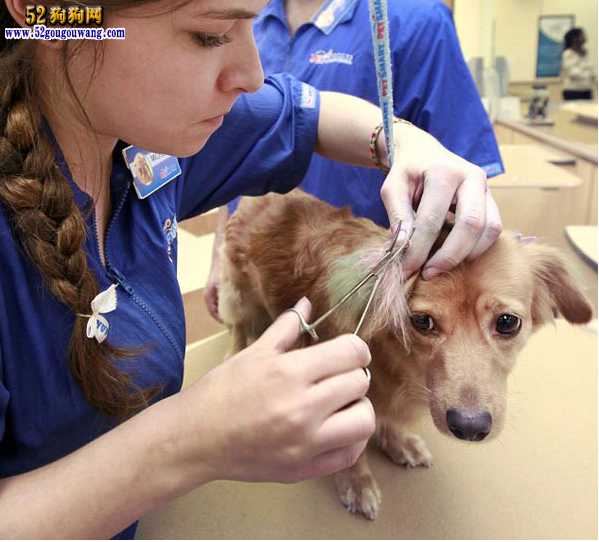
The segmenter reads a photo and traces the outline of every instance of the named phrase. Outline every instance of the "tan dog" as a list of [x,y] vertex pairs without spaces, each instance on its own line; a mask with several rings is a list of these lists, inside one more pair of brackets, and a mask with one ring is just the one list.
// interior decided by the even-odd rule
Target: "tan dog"
[[[394,462],[409,467],[432,465],[432,456],[421,438],[407,429],[421,405],[427,405],[437,428],[443,433],[465,440],[478,441],[498,435],[505,420],[506,380],[522,347],[534,331],[560,313],[572,323],[587,323],[593,312],[557,250],[536,242],[526,243],[504,233],[493,247],[475,261],[463,263],[453,270],[426,282],[416,275],[401,287],[399,265],[389,271],[382,282],[360,334],[372,351],[372,381],[368,394],[377,415],[376,441]],[[312,321],[325,312],[379,260],[389,243],[389,232],[367,220],[352,218],[348,209],[336,209],[298,190],[284,196],[273,194],[258,198],[244,198],[227,226],[223,258],[222,282],[219,297],[219,313],[233,334],[232,354],[246,347],[251,339],[258,337],[275,318],[305,295],[313,302]],[[334,475],[339,496],[347,508],[374,520],[382,498],[364,452],[354,467]],[[366,290],[317,328],[322,341],[354,330],[370,293]],[[304,346],[311,341],[306,334],[302,338]]]

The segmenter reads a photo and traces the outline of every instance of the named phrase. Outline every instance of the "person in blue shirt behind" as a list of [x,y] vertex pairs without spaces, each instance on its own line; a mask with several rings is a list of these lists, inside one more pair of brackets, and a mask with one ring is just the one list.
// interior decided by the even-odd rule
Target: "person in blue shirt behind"
[[[363,340],[347,335],[303,350],[287,352],[299,334],[297,314],[286,312],[253,344],[181,392],[185,338],[183,303],[177,280],[177,223],[241,196],[288,191],[301,182],[314,151],[333,159],[370,166],[369,140],[381,112],[372,104],[351,96],[320,91],[285,74],[264,79],[252,31],[252,21],[268,0],[113,0],[105,5],[103,27],[126,29],[124,41],[9,40],[13,28],[26,26],[27,0],[0,0],[0,136],[0,532],[4,538],[132,538],[137,518],[192,489],[216,479],[290,482],[342,470],[356,461],[375,427],[374,412],[365,395],[369,384],[363,370],[371,356]],[[484,172],[444,148],[430,135],[411,125],[397,126],[393,167],[381,191],[390,218],[404,217],[407,229],[417,219],[410,204],[417,193],[431,221],[442,222],[452,201],[457,200],[459,222],[432,264],[443,270],[486,250],[495,241],[502,222],[487,193]],[[432,232],[415,240],[411,266],[418,267],[435,239]],[[94,0],[60,2],[74,13],[99,4]],[[295,307],[309,320],[311,303],[304,297]],[[376,151],[383,164],[387,162],[380,141]],[[476,227],[463,217],[479,217]]]
[[[439,0],[394,0],[388,2],[393,76],[394,112],[397,117],[408,120],[433,135],[451,151],[480,166],[490,177],[502,173],[503,167],[494,133],[462,54],[449,8]],[[344,92],[378,104],[376,75],[370,24],[368,0],[272,0],[254,23],[254,31],[265,75],[286,72],[320,90]],[[350,206],[354,215],[367,217],[383,227],[389,226],[388,215],[379,194],[385,176],[378,170],[346,165],[321,156],[314,156],[301,186],[304,190],[337,207]],[[217,297],[220,264],[216,245],[213,255],[213,262],[204,295],[210,313],[217,319]],[[221,230],[226,220],[226,210],[221,210],[219,220]],[[237,201],[229,204],[229,214],[235,211]],[[223,236],[220,230],[216,237],[219,243]]]

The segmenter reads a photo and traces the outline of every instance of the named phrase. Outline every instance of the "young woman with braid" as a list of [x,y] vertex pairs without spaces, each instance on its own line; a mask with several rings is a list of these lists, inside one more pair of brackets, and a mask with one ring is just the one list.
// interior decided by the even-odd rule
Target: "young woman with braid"
[[[287,312],[255,343],[181,393],[185,329],[182,301],[176,278],[176,239],[166,234],[167,225],[223,204],[239,195],[288,190],[299,183],[314,151],[341,161],[370,166],[369,139],[380,112],[364,101],[339,94],[321,93],[283,74],[264,81],[252,35],[252,20],[267,0],[104,1],[104,27],[127,29],[125,41],[0,41],[0,535],[4,538],[68,538],[133,537],[136,519],[167,501],[214,479],[289,482],[337,471],[356,461],[374,428],[374,413],[365,395],[368,383],[361,368],[369,363],[369,351],[358,338],[347,335],[305,350],[288,352],[299,332],[297,315]],[[429,206],[433,225],[457,199],[458,211],[478,218],[468,222],[474,233],[447,239],[440,256],[456,262],[493,244],[500,222],[480,170],[445,150],[431,137],[410,125],[397,126],[394,166],[381,192],[390,216],[410,225],[413,198]],[[143,200],[136,195],[122,152],[128,145],[179,157],[181,175]],[[93,300],[101,292],[116,293],[117,309],[105,314],[109,325],[105,342],[87,335]],[[0,0],[1,29],[25,26],[26,1]],[[310,303],[304,298],[295,306],[309,319]],[[97,6],[97,2],[73,0],[58,5]]]

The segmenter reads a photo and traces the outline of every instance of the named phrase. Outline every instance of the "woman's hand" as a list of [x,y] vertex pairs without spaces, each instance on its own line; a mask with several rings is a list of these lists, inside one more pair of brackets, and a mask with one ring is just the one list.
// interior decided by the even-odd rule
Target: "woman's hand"
[[[299,336],[299,320],[296,314],[287,311],[253,345],[222,364],[182,392],[158,402],[73,453],[38,469],[0,480],[0,533],[8,538],[47,539],[59,535],[67,539],[110,538],[137,519],[172,499],[215,479],[292,482],[337,471],[350,466],[357,460],[374,430],[375,420],[371,403],[364,397],[369,383],[362,369],[371,361],[368,347],[357,337],[348,335],[304,349],[287,352]],[[307,319],[311,305],[305,298],[295,306]]]
[[[394,124],[396,146],[393,166],[380,192],[393,227],[400,219],[405,235],[415,226],[410,248],[403,259],[405,273],[408,277],[424,264],[445,220],[450,207],[455,204],[456,224],[441,248],[426,264],[422,275],[427,279],[454,267],[467,258],[476,258],[492,245],[501,232],[502,224],[497,206],[488,190],[485,172],[447,150],[429,134],[408,123]],[[372,104],[355,97],[333,92],[320,92],[321,102],[316,152],[328,158],[350,164],[374,167],[369,150],[369,142],[373,129],[380,123],[381,111]],[[388,166],[383,135],[377,140],[377,154],[383,164]]]
[[[290,351],[298,338],[300,330],[298,315],[287,311],[253,344],[210,372],[177,397],[179,418],[172,434],[175,441],[177,464],[190,466],[192,479],[194,466],[209,479],[293,482],[338,471],[353,465],[362,452],[375,428],[375,417],[371,403],[365,396],[369,383],[363,369],[370,361],[370,353],[365,343],[356,336],[347,335],[307,348]],[[309,317],[310,303],[304,298],[296,306],[305,317]]]
[[[409,276],[424,264],[434,243],[438,236],[451,207],[455,204],[455,225],[442,246],[425,265],[422,274],[424,279],[430,279],[442,272],[452,269],[464,260],[476,258],[494,243],[502,231],[502,224],[498,208],[488,189],[485,171],[447,150],[430,135],[416,127],[405,123],[395,123],[394,128],[396,147],[393,166],[381,189],[381,196],[387,210],[392,228],[401,220],[400,240],[414,228],[409,250],[405,254],[403,261],[405,275]],[[384,146],[384,137],[379,137],[379,145]],[[379,149],[379,157],[385,156],[384,149]]]

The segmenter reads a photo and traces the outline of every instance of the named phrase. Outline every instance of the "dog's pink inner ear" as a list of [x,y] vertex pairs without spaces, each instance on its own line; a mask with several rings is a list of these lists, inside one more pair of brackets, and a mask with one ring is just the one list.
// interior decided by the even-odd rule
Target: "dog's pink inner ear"
[[536,280],[533,307],[533,322],[540,324],[552,319],[555,307],[569,322],[579,324],[590,322],[593,315],[593,310],[564,261],[556,254],[547,252],[540,257],[535,270]]

